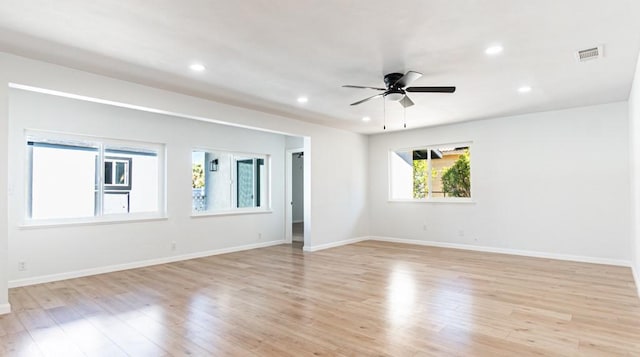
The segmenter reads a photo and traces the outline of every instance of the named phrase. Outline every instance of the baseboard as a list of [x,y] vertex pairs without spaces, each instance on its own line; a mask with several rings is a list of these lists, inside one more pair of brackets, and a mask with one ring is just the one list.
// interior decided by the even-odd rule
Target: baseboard
[[503,254],[543,258],[570,261],[609,265],[631,267],[632,265],[630,261],[593,257],[551,253],[503,248],[452,243],[397,238],[376,236],[373,236],[368,239],[372,240],[399,243],[438,247],[476,251]]
[[0,304],[0,315],[2,315],[7,314],[11,312],[11,305],[8,303],[4,303],[6,304]]
[[[630,261],[591,257],[520,250],[453,243],[375,236],[365,236],[313,246],[304,246],[303,250],[308,253],[369,240],[447,248],[514,255],[581,262],[631,267],[639,297],[640,297],[640,271],[633,266]],[[14,280],[8,282],[9,288],[19,287],[88,276],[113,272],[150,266],[235,252],[284,244],[283,240],[232,247],[186,254],[142,261],[76,271]],[[0,305],[0,314],[10,313],[10,304]]]
[[267,247],[286,243],[283,239],[278,241],[263,242],[234,247],[218,249],[175,256],[166,257],[129,263],[108,266],[63,273],[40,276],[22,279],[12,280],[8,282],[9,288],[13,288],[50,282],[70,279],[113,272],[138,268],[187,260],[211,256]]
[[318,245],[306,247],[308,246],[303,246],[303,251],[308,252],[314,252],[322,250],[341,246],[355,243],[367,240],[371,237],[364,236],[366,237],[358,237],[350,239],[334,242]]

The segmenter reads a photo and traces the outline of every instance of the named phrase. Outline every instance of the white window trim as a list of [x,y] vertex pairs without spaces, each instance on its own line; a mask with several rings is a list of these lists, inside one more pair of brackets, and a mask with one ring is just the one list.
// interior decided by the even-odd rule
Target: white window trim
[[42,228],[48,228],[72,226],[85,226],[111,224],[145,222],[156,221],[164,221],[169,219],[169,217],[165,215],[160,215],[148,213],[134,213],[136,214],[124,215],[112,215],[104,216],[62,219],[45,219],[25,221],[17,227],[21,229]]
[[[121,214],[112,214],[104,215],[102,206],[103,194],[98,195],[98,214],[90,217],[78,217],[47,219],[33,219],[29,217],[31,203],[31,165],[25,165],[24,172],[24,209],[19,227],[24,228],[50,227],[80,225],[122,223],[142,221],[161,220],[168,220],[166,205],[166,143],[148,142],[136,140],[127,140],[108,138],[88,135],[26,129],[23,138],[24,158],[23,162],[27,163],[31,160],[27,144],[29,138],[68,141],[88,142],[98,144],[100,161],[104,164],[104,146],[123,146],[134,149],[148,150],[152,149],[157,152],[158,162],[158,203],[156,211]],[[104,193],[104,167],[100,164],[98,175],[101,187],[100,191]]]
[[238,208],[235,210],[222,210],[218,211],[202,212],[198,213],[192,212],[191,217],[193,218],[197,218],[213,216],[224,216],[237,215],[260,214],[268,214],[273,213],[273,210],[269,209],[244,208],[243,208]]
[[[191,153],[195,152],[222,153],[228,154],[232,156],[232,162],[236,162],[238,157],[257,158],[263,159],[267,168],[265,180],[267,203],[259,207],[247,207],[237,208],[237,197],[234,193],[236,189],[236,174],[235,170],[231,169],[230,191],[231,195],[231,206],[229,209],[205,211],[203,212],[196,212],[191,209],[191,217],[195,218],[213,216],[220,216],[246,214],[253,214],[272,213],[272,187],[271,183],[272,173],[272,154],[237,151],[226,149],[199,146],[191,149]],[[207,169],[205,162],[205,170]]]
[[[474,199],[474,191],[473,187],[474,183],[473,175],[474,169],[473,171],[474,160],[470,160],[470,187],[471,197],[458,197],[436,198],[430,197],[430,194],[423,199],[409,199],[393,198],[392,193],[392,183],[393,178],[392,169],[392,155],[398,151],[412,151],[422,149],[427,149],[429,159],[431,150],[432,149],[437,149],[442,147],[453,146],[457,147],[462,146],[468,146],[472,152],[473,141],[463,141],[459,142],[455,142],[427,145],[423,145],[399,148],[392,148],[388,150],[387,161],[387,169],[388,179],[387,183],[388,191],[388,195],[387,202],[394,203],[454,203],[458,204],[463,203],[477,203]],[[429,174],[427,178],[429,188],[432,188],[432,178]],[[431,160],[428,160],[429,173],[431,170]]]

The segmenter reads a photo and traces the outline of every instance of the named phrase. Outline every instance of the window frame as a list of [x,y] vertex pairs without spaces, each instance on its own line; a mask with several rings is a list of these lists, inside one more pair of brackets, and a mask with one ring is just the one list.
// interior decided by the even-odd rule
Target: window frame
[[[112,166],[111,170],[112,182],[108,183],[103,179],[104,191],[132,190],[132,158],[124,158],[113,156],[108,156],[104,155],[104,161],[103,170],[106,170],[106,164],[109,162]],[[125,163],[125,184],[114,183],[116,180],[117,169],[115,169],[118,163]],[[106,173],[107,172],[103,171],[103,176],[106,180]]]
[[[191,209],[191,217],[199,217],[246,214],[255,214],[272,213],[272,155],[265,153],[247,152],[216,148],[198,146],[191,149],[191,155],[195,152],[214,153],[223,153],[231,156],[230,164],[230,207],[227,209],[222,209],[198,212]],[[264,188],[266,191],[266,202],[261,202],[261,206],[257,207],[238,207],[237,196],[238,189],[237,182],[237,162],[248,159],[262,159],[265,167]],[[204,169],[207,170],[207,165],[206,161]],[[261,192],[262,188],[258,188],[258,192]],[[190,166],[192,167],[193,161]]]
[[[471,153],[474,142],[470,141],[462,141],[460,142],[443,143],[437,144],[423,145],[408,147],[392,148],[388,150],[387,159],[387,170],[388,178],[387,185],[388,189],[387,202],[394,202],[419,203],[475,203],[473,185],[474,181],[473,176],[473,159],[469,161],[470,171],[470,197],[431,197],[433,184],[431,155],[431,150],[438,149],[444,147],[468,147]],[[427,183],[428,193],[425,198],[394,198],[392,190],[393,184],[393,174],[392,155],[399,151],[414,151],[416,150],[426,150],[428,154],[427,165],[428,172],[427,175]]]
[[[129,222],[129,221],[162,220],[167,219],[166,198],[166,144],[162,143],[133,140],[126,140],[79,134],[74,134],[35,130],[25,130],[23,135],[24,161],[24,207],[20,227],[48,227],[64,225]],[[51,218],[32,218],[33,163],[28,142],[43,142],[50,141],[73,142],[92,144],[87,147],[97,147],[97,159],[101,162],[96,173],[97,185],[97,197],[94,202],[96,209],[93,216],[83,217]],[[107,147],[125,147],[131,149],[138,149],[142,152],[147,151],[155,151],[158,161],[158,180],[157,205],[156,210],[147,212],[136,212],[104,214],[104,194],[127,189],[123,186],[116,188],[112,185],[105,184],[105,163],[109,155]],[[128,187],[131,187],[132,164],[129,159],[128,176]],[[116,160],[124,161],[126,158],[117,158]]]

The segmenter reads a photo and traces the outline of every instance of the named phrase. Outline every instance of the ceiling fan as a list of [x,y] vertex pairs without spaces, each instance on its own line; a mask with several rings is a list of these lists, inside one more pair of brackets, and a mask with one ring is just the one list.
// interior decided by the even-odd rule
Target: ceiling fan
[[383,97],[392,101],[398,101],[404,108],[414,105],[414,102],[407,96],[407,92],[434,93],[454,93],[456,89],[456,86],[422,87],[408,87],[408,85],[422,76],[422,73],[413,71],[409,71],[405,74],[399,73],[389,73],[384,76],[384,80],[386,88],[350,85],[344,85],[341,87],[349,88],[372,89],[384,92],[353,103],[352,106],[357,105],[378,97]]

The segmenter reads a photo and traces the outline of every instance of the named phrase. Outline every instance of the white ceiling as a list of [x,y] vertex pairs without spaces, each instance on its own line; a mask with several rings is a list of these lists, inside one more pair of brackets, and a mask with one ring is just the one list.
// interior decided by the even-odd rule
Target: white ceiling
[[[0,50],[171,90],[365,133],[382,132],[383,107],[381,98],[351,108],[350,103],[377,93],[373,91],[341,88],[343,84],[381,86],[384,73],[412,70],[425,73],[413,86],[456,85],[456,94],[410,94],[416,105],[405,110],[408,128],[627,100],[640,46],[640,0],[468,0],[460,1],[426,0],[385,1],[377,0],[325,0],[321,1],[263,0],[230,1],[212,0],[91,0],[3,0],[0,9]],[[605,46],[605,58],[578,64],[574,51],[600,44]],[[403,111],[398,103],[387,102],[387,131],[401,128]],[[505,52],[495,57],[486,56],[483,49],[494,43],[502,43]],[[203,63],[208,69],[201,73],[191,72],[187,66],[195,61]],[[516,88],[526,84],[534,89],[524,96]],[[309,96],[309,103],[299,104],[295,99],[301,95]],[[360,120],[368,115],[373,119],[366,124]]]

